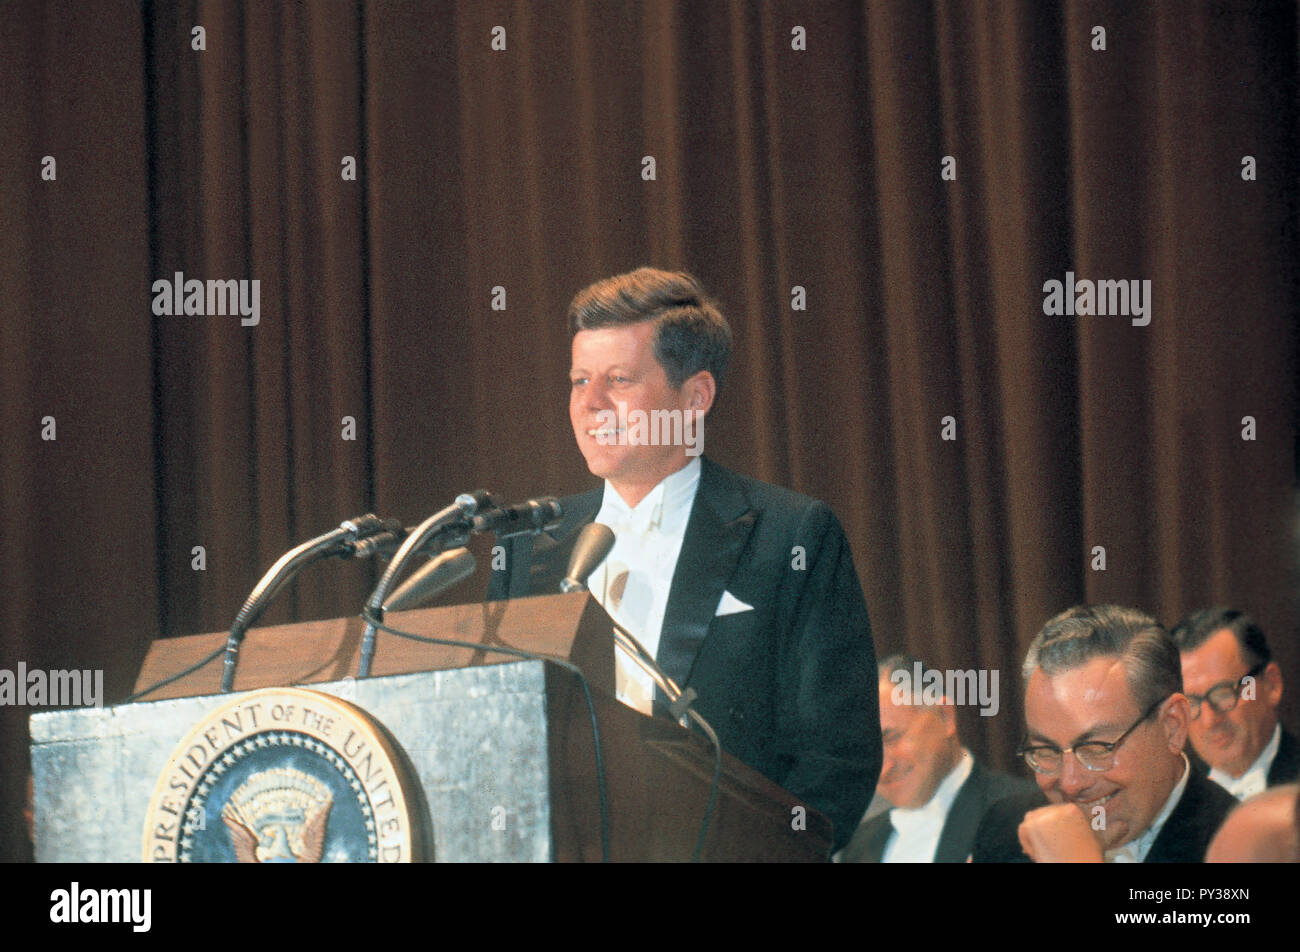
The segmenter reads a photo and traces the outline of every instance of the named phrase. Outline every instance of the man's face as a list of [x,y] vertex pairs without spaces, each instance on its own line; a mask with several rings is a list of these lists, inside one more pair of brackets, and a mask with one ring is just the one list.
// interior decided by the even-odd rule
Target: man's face
[[893,704],[892,694],[896,685],[884,678],[879,681],[883,760],[878,792],[894,806],[908,809],[920,807],[930,800],[938,786],[955,765],[960,753],[952,707],[919,705]]
[[[1141,834],[1153,823],[1182,774],[1183,762],[1180,754],[1186,735],[1186,699],[1181,695],[1173,695],[1174,703],[1166,701],[1158,711],[1134,729],[1116,751],[1113,767],[1102,772],[1085,769],[1071,752],[1064,755],[1059,774],[1034,773],[1040,787],[1052,803],[1074,803],[1097,832],[1104,849],[1116,848]],[[1026,693],[1026,717],[1030,745],[1053,745],[1062,750],[1086,741],[1114,742],[1143,714],[1126,684],[1124,665],[1116,658],[1095,658],[1079,667],[1048,677],[1039,668],[1031,674]]]
[[[1257,758],[1270,739],[1277,721],[1277,708],[1281,695],[1281,670],[1272,664],[1258,675],[1254,688],[1254,698],[1242,697],[1234,709],[1225,713],[1216,712],[1208,702],[1202,702],[1199,716],[1190,722],[1190,738],[1196,751],[1209,765],[1223,770],[1235,777],[1241,776]],[[1230,630],[1224,629],[1213,635],[1197,648],[1181,655],[1184,689],[1187,694],[1203,696],[1216,686],[1235,683],[1248,673],[1249,666],[1242,656],[1238,642]]]
[[623,414],[622,420],[633,411],[676,410],[684,414],[690,409],[693,392],[690,380],[681,389],[673,388],[654,354],[654,323],[644,323],[581,331],[574,336],[572,346],[570,417],[577,443],[593,475],[608,479],[632,506],[660,481],[687,463],[685,445],[631,445],[626,432],[609,423],[610,414]]

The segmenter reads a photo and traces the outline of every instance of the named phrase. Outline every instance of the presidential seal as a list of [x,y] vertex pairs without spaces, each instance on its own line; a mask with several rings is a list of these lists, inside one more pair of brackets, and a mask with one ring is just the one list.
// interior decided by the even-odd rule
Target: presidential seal
[[160,777],[149,805],[143,839],[143,859],[147,862],[315,863],[320,862],[406,862],[430,859],[423,799],[408,760],[384,727],[358,707],[328,694],[298,688],[274,688],[245,693],[207,714],[182,741]]

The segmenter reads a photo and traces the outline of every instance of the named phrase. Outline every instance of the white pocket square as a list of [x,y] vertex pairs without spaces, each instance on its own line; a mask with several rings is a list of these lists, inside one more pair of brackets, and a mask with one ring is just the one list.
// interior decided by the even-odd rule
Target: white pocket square
[[724,591],[716,612],[714,616],[722,616],[754,610],[752,606],[741,601],[731,594],[730,592]]

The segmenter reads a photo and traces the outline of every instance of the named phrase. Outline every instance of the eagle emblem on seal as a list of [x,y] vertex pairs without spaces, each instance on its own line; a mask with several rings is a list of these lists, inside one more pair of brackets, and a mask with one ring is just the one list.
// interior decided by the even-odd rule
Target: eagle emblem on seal
[[236,789],[223,807],[221,813],[238,863],[320,863],[323,854],[332,795],[324,784],[303,772],[287,767],[263,771],[252,776]]

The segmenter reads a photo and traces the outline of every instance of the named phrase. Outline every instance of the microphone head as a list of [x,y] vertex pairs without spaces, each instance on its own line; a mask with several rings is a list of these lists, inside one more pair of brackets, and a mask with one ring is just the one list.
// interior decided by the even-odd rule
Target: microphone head
[[555,528],[562,520],[564,516],[563,510],[558,500],[554,497],[547,496],[537,500],[530,500],[530,505],[533,509],[535,522],[540,530],[549,530]]
[[469,550],[463,547],[441,553],[414,573],[394,591],[382,606],[384,612],[399,611],[414,607],[431,599],[474,573],[476,569],[476,560]]
[[401,545],[411,530],[403,528],[398,523],[396,528],[373,535],[357,541],[346,543],[341,554],[345,559],[360,559],[378,556],[391,557]]
[[478,533],[491,532],[501,539],[523,534],[535,534],[555,527],[563,519],[563,509],[554,497],[544,497],[540,499],[529,500],[525,503],[502,508],[494,507],[480,512],[471,519],[471,531]]
[[469,493],[464,493],[457,496],[454,503],[458,507],[468,516],[473,516],[475,513],[493,508],[494,504],[491,494],[487,491],[479,489]]
[[598,523],[591,523],[584,527],[580,532],[569,561],[566,576],[560,584],[561,591],[566,593],[586,590],[588,578],[592,573],[608,555],[615,543],[615,535],[608,526]]
[[372,512],[367,514],[347,520],[340,524],[340,528],[350,533],[354,539],[364,538],[388,530],[400,528],[400,524],[393,520],[381,519]]

